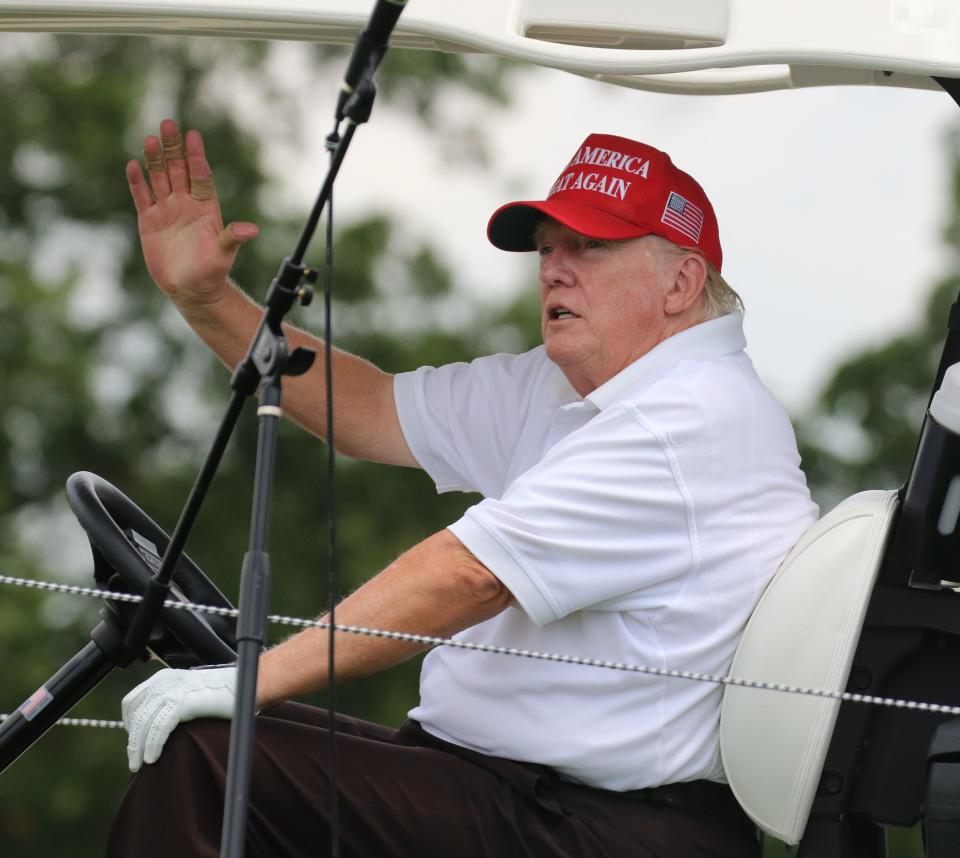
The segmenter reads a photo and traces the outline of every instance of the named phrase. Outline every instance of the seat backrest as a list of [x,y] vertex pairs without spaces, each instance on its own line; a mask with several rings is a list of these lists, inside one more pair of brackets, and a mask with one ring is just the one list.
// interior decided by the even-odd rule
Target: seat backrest
[[[897,502],[897,492],[867,491],[848,498],[812,526],[787,555],[752,614],[729,671],[732,677],[841,692],[845,687]],[[833,699],[728,685],[721,707],[721,750],[729,784],[746,812],[762,830],[791,845],[799,842],[807,822],[841,702]]]

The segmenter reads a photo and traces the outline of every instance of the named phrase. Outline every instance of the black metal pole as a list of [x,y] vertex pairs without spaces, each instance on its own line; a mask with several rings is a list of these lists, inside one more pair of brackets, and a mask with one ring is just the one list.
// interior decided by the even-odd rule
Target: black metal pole
[[[236,697],[230,742],[220,858],[243,858],[255,720],[256,692],[259,657],[266,635],[266,620],[269,597],[269,562],[266,550],[267,523],[276,441],[276,421],[281,415],[281,377],[305,372],[315,357],[301,348],[289,355],[281,324],[282,316],[300,293],[300,283],[306,272],[302,260],[324,209],[331,196],[334,182],[357,127],[369,118],[376,92],[372,76],[374,62],[367,75],[357,82],[343,108],[347,121],[346,130],[335,146],[326,178],[292,256],[284,260],[267,296],[267,309],[247,357],[234,374],[234,389],[248,389],[252,378],[262,378],[260,414],[261,418],[250,547],[243,566],[238,624],[238,669]],[[395,0],[381,0],[390,6],[399,5]]]
[[116,667],[116,661],[92,640],[65,664],[62,668],[35,691],[33,695],[4,721],[0,729],[0,772],[2,772],[38,740],[64,715]]
[[235,389],[210,450],[193,486],[173,532],[156,574],[151,578],[143,595],[143,601],[134,615],[124,637],[124,646],[128,652],[136,654],[142,650],[163,608],[163,603],[169,596],[170,583],[173,573],[236,425],[244,402],[248,394]]
[[256,695],[259,656],[265,642],[270,588],[269,556],[266,549],[269,524],[269,508],[276,453],[278,424],[281,414],[281,379],[285,355],[278,355],[276,370],[264,379],[258,412],[260,419],[249,549],[243,563],[237,635],[238,651],[238,676],[230,738],[221,850],[222,858],[243,858],[253,740],[255,725]]

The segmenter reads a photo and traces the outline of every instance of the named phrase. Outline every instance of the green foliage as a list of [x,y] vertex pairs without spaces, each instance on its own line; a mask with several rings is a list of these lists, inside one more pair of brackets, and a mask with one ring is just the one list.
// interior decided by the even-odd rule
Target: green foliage
[[[203,130],[221,201],[229,217],[271,224],[240,256],[233,275],[259,297],[282,256],[291,251],[305,213],[264,215],[259,204],[272,180],[261,165],[262,129],[286,129],[296,82],[278,82],[270,59],[294,46],[207,39],[31,38],[28,49],[0,56],[0,102],[5,132],[0,139],[0,383],[0,573],[92,584],[89,549],[63,498],[63,484],[72,471],[93,470],[120,488],[171,531],[226,403],[228,374],[198,343],[149,280],[138,252],[135,217],[123,177],[123,161],[139,155],[141,140],[168,114]],[[394,371],[471,357],[487,345],[464,313],[451,323],[450,310],[464,301],[438,250],[403,231],[382,213],[338,226],[335,253],[337,342]],[[40,854],[69,858],[99,854],[126,776],[124,732],[55,728],[0,778],[0,852],[4,858]],[[340,590],[348,592],[415,542],[459,517],[471,498],[439,496],[423,473],[341,460],[336,467]],[[326,604],[328,502],[324,490],[326,452],[320,443],[290,425],[282,426],[271,520],[272,611],[298,616],[319,614]],[[0,646],[5,654],[2,711],[11,711],[87,641],[99,607],[95,601],[5,587],[0,595]],[[257,426],[250,402],[187,549],[227,594],[235,594],[247,538]],[[505,64],[417,52],[388,60],[382,101],[408,107],[435,124],[447,121],[439,105],[444,92],[495,105],[503,102]],[[339,704],[354,714],[397,724],[416,697],[415,663],[340,691]],[[77,707],[76,716],[117,718],[121,696],[154,669],[140,664],[112,674]],[[317,48],[312,74],[324,75],[335,92],[343,54]],[[293,321],[315,330],[322,327],[322,301]],[[322,256],[320,235],[311,253]],[[275,641],[289,632],[273,628]]]
[[890,340],[856,353],[839,365],[821,391],[811,412],[796,420],[803,465],[816,498],[825,510],[854,492],[869,488],[897,488],[907,478],[943,346],[950,308],[960,292],[960,168],[960,134],[954,133],[949,140],[953,170],[954,215],[944,234],[953,255],[926,301],[925,309],[918,321]]
[[451,273],[437,258],[433,250],[429,246],[424,246],[412,256],[409,262],[409,276],[416,289],[426,298],[436,298],[450,293],[452,286],[452,278]]
[[376,266],[387,250],[391,231],[391,226],[388,216],[382,215],[368,218],[362,222],[352,224],[340,231],[336,241],[336,250],[334,254],[335,278],[338,297],[351,302],[365,302],[370,300],[377,290]]

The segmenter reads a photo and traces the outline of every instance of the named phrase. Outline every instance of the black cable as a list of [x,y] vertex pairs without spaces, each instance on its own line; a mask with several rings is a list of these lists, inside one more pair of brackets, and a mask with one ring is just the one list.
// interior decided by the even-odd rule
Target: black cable
[[[328,637],[328,729],[330,748],[330,791],[329,804],[331,847],[331,858],[339,858],[340,852],[338,786],[338,766],[336,712],[335,635],[335,613],[338,594],[336,556],[336,496],[335,473],[333,370],[332,327],[333,250],[333,190],[331,186],[327,210],[326,253],[324,287],[324,306],[325,310],[324,339],[326,406],[328,531],[328,555],[327,578],[329,627]],[[327,146],[331,153],[339,140],[336,130],[327,139]]]
[[[337,744],[335,651],[336,605],[338,595],[336,561],[336,511],[332,323],[333,247],[333,188],[331,180],[328,189],[328,197],[324,299],[325,313],[324,342],[326,397],[326,436],[328,455],[327,482],[328,512],[328,678],[328,733],[330,745],[329,805],[331,846],[331,858],[340,858],[339,806],[339,769]],[[358,35],[337,103],[334,128],[324,143],[331,154],[331,174],[337,172],[345,150],[357,126],[368,120],[376,92],[372,77],[387,50],[389,37],[407,0],[377,0],[366,28]],[[311,214],[295,256],[300,261],[323,206],[318,203]],[[347,124],[342,147],[339,132],[340,122],[346,118]]]

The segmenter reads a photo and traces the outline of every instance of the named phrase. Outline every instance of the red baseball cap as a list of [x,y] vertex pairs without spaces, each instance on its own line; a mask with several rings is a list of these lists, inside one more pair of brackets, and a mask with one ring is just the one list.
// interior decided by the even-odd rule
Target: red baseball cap
[[546,215],[575,231],[592,238],[614,240],[656,234],[682,247],[698,248],[719,272],[722,264],[722,252],[715,212],[703,189],[691,176],[675,167],[667,154],[645,144],[614,135],[590,134],[549,190],[546,201],[514,201],[497,209],[488,223],[488,239],[498,248],[510,251],[531,251],[536,249],[533,236],[536,223]]

